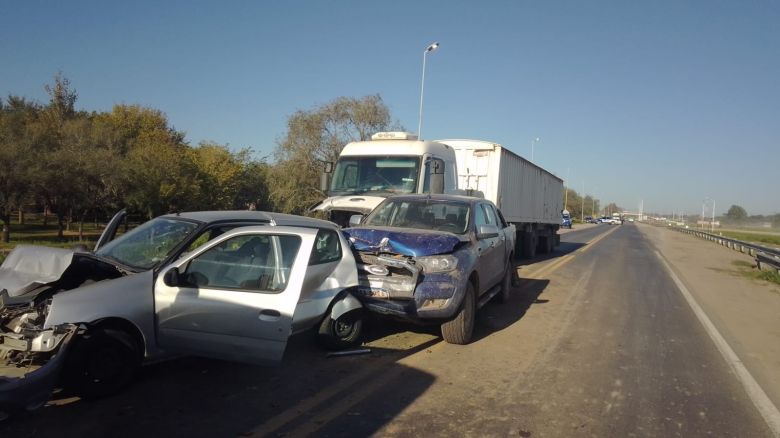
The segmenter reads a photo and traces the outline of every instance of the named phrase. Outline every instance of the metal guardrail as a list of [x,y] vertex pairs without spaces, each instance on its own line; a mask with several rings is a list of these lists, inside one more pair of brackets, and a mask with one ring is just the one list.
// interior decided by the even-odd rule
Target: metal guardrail
[[780,272],[780,249],[771,248],[706,232],[693,229],[687,229],[672,227],[675,230],[686,234],[690,234],[722,245],[734,250],[746,253],[755,258],[759,269],[772,269]]

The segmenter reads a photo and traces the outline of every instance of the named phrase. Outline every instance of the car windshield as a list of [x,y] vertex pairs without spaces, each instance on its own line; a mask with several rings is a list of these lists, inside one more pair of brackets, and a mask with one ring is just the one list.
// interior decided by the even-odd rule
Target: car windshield
[[430,230],[446,231],[457,234],[466,234],[468,222],[469,224],[470,208],[469,204],[455,201],[411,200],[387,200],[374,210],[365,220],[362,224],[370,226],[384,226]]
[[376,192],[381,193],[392,193],[399,194],[412,193],[416,191],[420,167],[420,158],[413,156],[346,156],[340,158],[336,165],[330,191],[334,194],[347,193],[351,194]]
[[98,256],[116,261],[123,265],[142,270],[148,270],[169,256],[171,252],[181,244],[198,227],[198,223],[170,218],[157,218],[147,222],[110,242],[96,252]]

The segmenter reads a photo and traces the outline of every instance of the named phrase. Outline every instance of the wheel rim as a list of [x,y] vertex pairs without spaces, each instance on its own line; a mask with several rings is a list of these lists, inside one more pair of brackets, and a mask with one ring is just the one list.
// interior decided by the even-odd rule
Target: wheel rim
[[339,338],[344,338],[349,336],[353,330],[354,324],[352,321],[346,318],[340,318],[335,321],[334,328],[334,334]]

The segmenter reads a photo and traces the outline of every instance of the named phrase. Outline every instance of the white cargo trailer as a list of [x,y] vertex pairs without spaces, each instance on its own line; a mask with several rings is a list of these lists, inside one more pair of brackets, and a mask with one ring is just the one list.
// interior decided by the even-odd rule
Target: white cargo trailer
[[435,140],[452,147],[455,151],[458,175],[458,188],[466,191],[479,192],[498,206],[507,221],[515,225],[517,230],[516,253],[526,257],[533,257],[538,249],[542,253],[550,252],[559,242],[558,230],[560,226],[563,207],[563,180],[507,149],[499,144],[480,140],[456,139]]

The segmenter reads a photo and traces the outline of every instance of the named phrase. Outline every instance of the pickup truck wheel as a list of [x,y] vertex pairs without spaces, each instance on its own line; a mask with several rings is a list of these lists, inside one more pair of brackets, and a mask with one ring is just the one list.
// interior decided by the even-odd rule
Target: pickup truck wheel
[[475,291],[472,283],[469,282],[463,301],[461,308],[453,320],[443,323],[441,326],[442,337],[447,343],[463,345],[470,343],[472,337],[476,310]]
[[137,345],[131,336],[123,331],[108,329],[103,330],[99,329],[82,337],[69,355],[65,370],[66,386],[82,397],[88,399],[101,398],[118,392],[131,382],[140,363],[140,356]]
[[319,327],[318,336],[318,340],[321,345],[327,349],[343,349],[357,344],[362,332],[362,312],[356,310],[347,313],[334,320],[328,315],[326,315]]
[[511,290],[513,282],[513,266],[510,258],[507,262],[505,269],[504,275],[501,286],[501,292],[498,294],[499,298],[499,302],[504,303],[508,302],[510,298],[511,294]]

